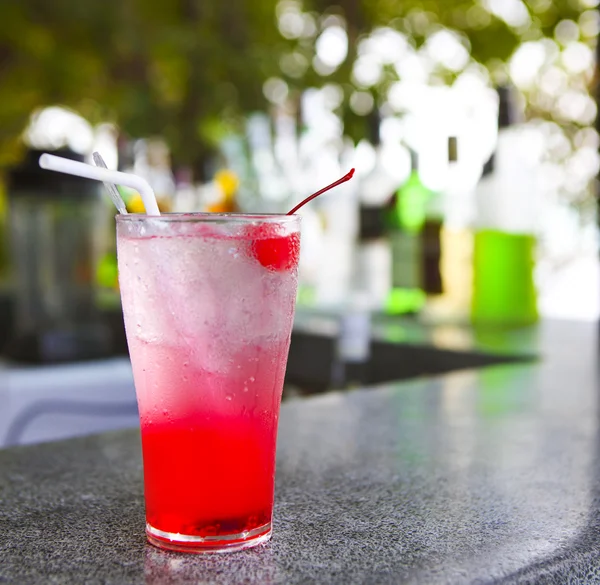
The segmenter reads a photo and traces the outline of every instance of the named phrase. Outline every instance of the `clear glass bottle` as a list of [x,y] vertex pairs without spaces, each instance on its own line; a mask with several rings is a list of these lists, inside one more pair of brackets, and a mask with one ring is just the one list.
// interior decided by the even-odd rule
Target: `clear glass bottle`
[[374,113],[369,120],[370,141],[375,149],[375,163],[372,169],[359,183],[359,219],[358,240],[356,248],[356,261],[355,290],[359,291],[374,310],[384,310],[392,287],[391,276],[392,261],[390,243],[386,233],[385,214],[385,207],[391,195],[397,189],[397,181],[388,173],[383,162],[383,148],[380,138],[380,119],[378,114]]

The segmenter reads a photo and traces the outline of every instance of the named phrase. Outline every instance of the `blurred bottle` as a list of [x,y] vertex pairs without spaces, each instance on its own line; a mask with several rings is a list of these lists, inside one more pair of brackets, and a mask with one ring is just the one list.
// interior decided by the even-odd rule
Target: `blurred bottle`
[[276,213],[284,211],[285,203],[290,194],[289,185],[277,162],[274,151],[272,127],[272,122],[269,116],[263,113],[255,113],[248,117],[246,128],[246,136],[250,150],[251,172],[255,186],[255,199],[244,201],[247,210],[262,213]]
[[433,194],[421,181],[418,171],[418,154],[411,149],[411,172],[408,178],[398,189],[391,198],[386,212],[392,256],[392,289],[388,298],[386,309],[389,314],[417,313],[425,303],[422,268],[423,247],[422,232],[425,222],[426,204]]
[[472,226],[475,210],[472,191],[464,186],[459,156],[459,145],[456,136],[450,136],[447,143],[448,167],[446,186],[442,194],[441,203],[443,207],[443,223],[439,231],[439,240],[440,250],[439,265],[440,283],[434,283],[435,278],[431,278],[430,285],[441,284],[440,294],[431,296],[425,312],[426,317],[439,322],[463,322],[468,320],[472,289],[472,267],[473,237]]
[[459,145],[456,137],[449,137],[448,144],[449,178],[446,199],[447,206],[444,223],[441,232],[441,261],[440,265],[442,280],[443,295],[448,306],[448,316],[452,319],[464,320],[468,318],[472,292],[472,270],[473,236],[472,226],[475,213],[474,194],[471,189],[466,188],[460,179],[461,172],[459,156]]
[[[165,212],[171,211],[173,204],[173,199],[176,191],[175,180],[171,168],[169,148],[162,139],[148,139],[146,140],[138,140],[135,145],[135,158],[133,169],[128,169],[124,172],[131,172],[146,179],[154,191],[160,211]],[[136,192],[125,200],[129,213],[145,213],[142,197]]]
[[511,88],[503,87],[498,89],[499,101],[498,119],[499,131],[496,151],[485,165],[484,175],[477,189],[477,226],[475,234],[473,296],[471,308],[471,317],[474,323],[504,326],[518,326],[532,324],[538,320],[537,299],[534,276],[536,238],[535,233],[539,205],[536,173],[539,159],[535,146],[536,140],[525,126],[516,123],[518,118]]
[[[299,299],[312,300],[315,305],[336,310],[347,301],[354,285],[355,269],[355,245],[358,228],[358,181],[354,180],[344,184],[310,203],[302,209],[302,249],[300,259],[299,284]],[[322,100],[316,98],[313,91],[303,92],[295,107],[296,120],[287,117],[287,129],[278,140],[281,153],[287,152],[287,164],[280,154],[281,167],[289,169],[287,176],[294,193],[293,199],[287,202],[288,209],[309,194],[318,190],[347,172],[355,152],[354,145],[345,144],[341,137],[341,128],[331,120],[333,115]],[[297,145],[293,146],[292,128],[295,132]]]
[[339,319],[339,326],[335,356],[332,364],[331,381],[333,388],[346,388],[362,386],[368,382],[368,370],[371,353],[371,338],[372,318],[369,299],[359,292],[355,291],[350,293],[343,304]]
[[108,200],[101,203],[102,212],[99,216],[98,221],[99,227],[102,231],[99,244],[100,254],[99,260],[96,269],[95,278],[98,289],[96,300],[98,308],[103,309],[118,309],[120,305],[116,248],[116,229],[114,216],[116,212],[113,204]]
[[421,231],[421,245],[422,257],[421,262],[422,286],[425,293],[428,298],[435,298],[442,294],[443,290],[441,271],[441,234],[443,223],[444,214],[443,209],[443,199],[441,193],[430,191],[429,196],[425,208],[425,219],[423,227]]
[[187,213],[200,211],[197,191],[193,184],[193,176],[191,168],[187,167],[181,167],[175,173],[175,193],[173,199],[172,212]]
[[391,193],[395,191],[397,183],[387,171],[382,159],[382,145],[380,139],[380,121],[378,113],[369,117],[370,141],[375,148],[376,157],[374,167],[362,180],[359,185],[359,221],[358,240],[356,250],[356,260],[355,289],[364,293],[364,297],[373,310],[385,310],[391,288],[392,258],[389,240],[386,231],[385,209]]
[[[302,210],[303,220],[303,243],[304,241],[304,221],[305,213],[308,209],[317,211],[320,227],[320,233],[310,232],[316,263],[315,304],[337,308],[347,301],[353,289],[355,246],[358,229],[358,202],[359,186],[358,182],[350,181],[323,195]],[[318,164],[313,165],[311,190],[317,189],[343,174],[342,168],[347,168],[347,153],[341,152],[331,144],[325,143],[318,156]],[[318,185],[315,189],[315,177]]]
[[[96,282],[98,289],[96,302],[100,309],[118,311],[120,306],[116,244],[116,225],[114,217],[116,213],[114,206],[108,197],[104,196],[101,199],[102,212],[100,222],[100,256],[96,271]],[[118,171],[132,172],[135,158],[133,141],[121,135],[117,141],[118,155]],[[126,187],[116,186],[128,208],[135,208],[144,209],[134,199],[140,196],[134,191]]]
[[[223,158],[226,168],[230,169],[238,178],[239,183],[236,195],[236,201],[240,211],[247,212],[256,211],[261,211],[258,194],[258,183],[254,167],[252,163],[251,156],[250,147],[247,143],[244,135],[232,133],[226,136],[220,143],[220,152]],[[202,209],[199,200],[197,211]],[[200,196],[200,201],[205,197]]]

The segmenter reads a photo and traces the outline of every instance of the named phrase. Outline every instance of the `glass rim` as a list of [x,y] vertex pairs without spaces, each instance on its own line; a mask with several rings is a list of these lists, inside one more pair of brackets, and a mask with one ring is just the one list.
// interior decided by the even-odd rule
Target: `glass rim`
[[265,213],[224,213],[202,212],[170,212],[159,215],[151,215],[138,213],[124,214],[116,214],[115,218],[117,222],[123,222],[127,223],[151,221],[172,223],[179,222],[197,222],[220,223],[229,222],[250,223],[258,221],[269,223],[283,223],[292,222],[300,219],[300,215],[296,214],[276,213],[271,214]]

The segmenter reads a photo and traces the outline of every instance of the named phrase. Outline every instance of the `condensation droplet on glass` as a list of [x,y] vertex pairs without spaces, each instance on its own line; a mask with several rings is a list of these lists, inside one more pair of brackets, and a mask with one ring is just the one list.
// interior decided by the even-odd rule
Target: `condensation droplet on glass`
[[255,381],[255,377],[253,376],[252,375],[249,379],[250,382],[254,382]]
[[227,394],[225,397],[226,400],[230,401],[234,398],[233,397],[231,394]]
[[248,386],[246,385],[244,385],[243,392],[246,393],[248,392]]

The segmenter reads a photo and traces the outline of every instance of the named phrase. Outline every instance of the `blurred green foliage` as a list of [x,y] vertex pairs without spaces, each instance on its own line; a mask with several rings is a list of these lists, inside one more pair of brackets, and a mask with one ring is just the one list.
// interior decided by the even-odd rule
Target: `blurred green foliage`
[[[360,39],[378,27],[389,27],[405,34],[419,48],[431,33],[442,28],[452,29],[462,36],[469,48],[471,59],[483,65],[489,70],[492,81],[504,83],[508,76],[506,65],[513,52],[524,42],[553,37],[557,24],[563,20],[576,20],[584,9],[583,0],[522,0],[531,21],[525,26],[511,27],[503,20],[488,11],[481,0],[339,0],[333,4],[330,0],[303,0],[303,11],[311,12],[320,21],[329,14],[337,14],[344,17],[349,39],[349,50],[347,58],[342,66],[324,81],[340,83],[344,89],[344,106],[340,110],[343,120],[346,134],[356,140],[367,135],[367,121],[364,116],[357,115],[347,106],[349,96],[355,89],[349,82]],[[376,99],[384,95],[390,84],[399,78],[393,68],[386,68],[384,77],[376,86],[369,89]],[[306,75],[297,80],[288,80],[292,87],[297,86],[322,84],[324,80],[310,68]],[[310,45],[301,39],[293,43],[293,50],[303,53],[309,62],[314,52]],[[446,72],[439,74],[448,84],[453,81],[455,74]],[[496,0],[497,5],[505,0]],[[534,116],[540,112],[529,112]]]
[[265,77],[277,71],[277,46],[284,43],[274,23],[275,0],[237,0],[234,6],[226,2],[194,0],[107,0],[103,2],[82,2],[78,0],[3,0],[0,22],[0,165],[16,157],[19,137],[33,110],[47,105],[61,104],[74,109],[91,122],[116,121],[124,132],[136,137],[160,134],[172,145],[177,160],[191,164],[201,147],[208,147],[218,131],[215,120],[235,121],[234,113],[264,107],[262,85]]
[[[315,39],[285,39],[278,33],[276,16],[277,0],[237,0],[233,3],[216,0],[106,0],[102,2],[74,0],[3,0],[0,22],[0,167],[18,157],[19,138],[33,110],[57,103],[74,109],[91,122],[115,121],[126,134],[136,137],[161,134],[171,146],[175,160],[199,169],[204,156],[224,132],[239,125],[240,113],[267,107],[261,90],[266,79],[281,74],[279,58],[291,50],[313,56]],[[522,29],[512,27],[483,9],[479,0],[355,0],[307,0],[300,6],[320,22],[327,13],[344,15],[349,38],[349,54],[342,66],[329,77],[320,77],[310,68],[300,78],[288,79],[293,95],[303,88],[332,81],[341,84],[347,96],[352,90],[350,79],[358,40],[376,27],[386,25],[408,34],[418,46],[433,27],[445,26],[465,34],[473,59],[487,66],[499,60],[505,62],[521,42],[551,34],[560,19],[576,18],[580,11],[579,0],[526,0],[532,24]],[[364,119],[345,108],[346,131],[355,139],[364,134]],[[377,96],[382,87],[370,89]]]

